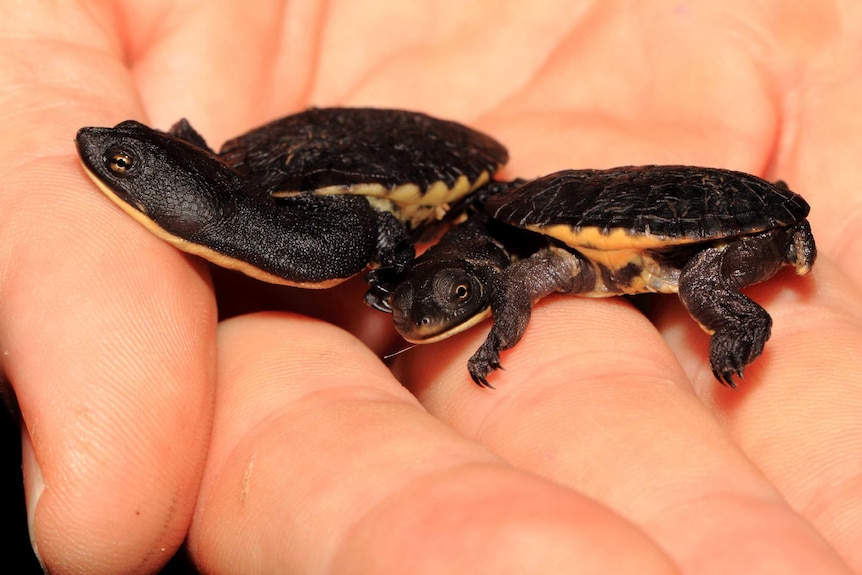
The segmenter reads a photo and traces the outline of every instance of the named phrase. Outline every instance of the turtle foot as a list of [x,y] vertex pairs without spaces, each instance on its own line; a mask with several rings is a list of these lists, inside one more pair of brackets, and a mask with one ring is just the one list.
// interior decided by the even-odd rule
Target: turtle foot
[[394,288],[397,284],[399,278],[402,271],[397,269],[381,267],[367,272],[365,276],[365,281],[369,284],[369,288],[366,293],[364,299],[365,303],[373,308],[386,313],[391,313],[391,295]]
[[742,378],[744,369],[762,353],[765,343],[769,339],[771,330],[771,319],[767,316],[754,321],[728,329],[724,329],[714,332],[710,342],[710,361],[713,372],[718,381],[735,389],[736,385],[734,377]]
[[494,371],[502,368],[500,361],[499,350],[499,346],[493,337],[489,337],[472,357],[468,361],[468,370],[472,379],[477,385],[487,388],[494,388],[487,380],[487,376]]

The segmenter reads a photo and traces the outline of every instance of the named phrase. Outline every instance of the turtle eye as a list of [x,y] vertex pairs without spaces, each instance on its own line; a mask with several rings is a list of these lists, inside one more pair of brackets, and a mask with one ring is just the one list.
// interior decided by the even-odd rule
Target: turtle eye
[[114,173],[118,175],[125,175],[131,170],[134,165],[134,162],[132,156],[124,152],[117,151],[110,154],[107,158],[107,164],[109,169]]
[[466,284],[462,283],[455,286],[453,290],[453,294],[457,300],[463,300],[467,299],[470,295],[470,286]]
[[456,277],[451,277],[439,287],[444,289],[440,293],[441,301],[446,301],[449,306],[455,306],[460,307],[471,304],[477,293],[481,293],[481,289],[476,284],[475,279],[460,270],[451,273]]
[[484,295],[484,287],[480,280],[459,267],[434,270],[433,283],[429,285],[423,284],[419,291],[425,296],[421,298],[428,305],[432,305],[445,310],[449,313],[467,314],[472,307],[486,299]]

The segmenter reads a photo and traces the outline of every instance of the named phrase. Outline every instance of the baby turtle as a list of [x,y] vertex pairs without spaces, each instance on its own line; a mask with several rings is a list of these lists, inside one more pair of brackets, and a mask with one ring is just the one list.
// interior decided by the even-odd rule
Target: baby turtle
[[155,234],[182,250],[265,281],[309,288],[325,288],[339,283],[372,265],[398,273],[414,258],[413,236],[435,222],[445,207],[487,184],[508,157],[504,147],[488,136],[460,124],[402,110],[359,108],[315,108],[266,124],[226,143],[217,155],[184,119],[165,134],[134,121],[125,121],[112,128],[86,127],[77,132],[77,145],[84,168],[104,193]]
[[[782,182],[772,183],[742,172],[689,166],[629,166],[605,170],[570,170],[554,173],[487,198],[484,212],[451,229],[438,244],[416,259],[392,294],[391,305],[396,328],[410,342],[423,343],[444,339],[493,314],[494,324],[485,342],[467,363],[470,375],[479,385],[488,386],[487,375],[500,366],[499,352],[515,345],[524,333],[534,302],[554,292],[596,297],[655,292],[677,293],[689,313],[711,336],[709,358],[716,379],[735,388],[734,378],[761,353],[771,331],[771,316],[761,307],[738,290],[774,276],[783,265],[793,265],[800,276],[809,272],[817,255],[808,220],[809,205]],[[513,258],[509,246],[540,239],[542,245],[521,259]],[[523,235],[514,244],[505,239],[499,228]]]

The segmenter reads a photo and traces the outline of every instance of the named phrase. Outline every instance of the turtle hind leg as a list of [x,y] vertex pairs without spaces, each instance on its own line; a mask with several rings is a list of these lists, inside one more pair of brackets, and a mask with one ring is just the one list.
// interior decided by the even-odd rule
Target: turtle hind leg
[[695,256],[682,270],[679,280],[680,299],[693,318],[707,331],[712,334],[709,355],[711,366],[716,378],[723,383],[735,388],[734,376],[742,377],[743,369],[761,354],[771,332],[772,321],[768,313],[754,301],[739,292],[742,288],[773,277],[783,265],[794,265],[799,270],[812,265],[814,256],[813,242],[806,239],[804,231],[794,228],[780,229],[738,239],[722,247],[709,247]]

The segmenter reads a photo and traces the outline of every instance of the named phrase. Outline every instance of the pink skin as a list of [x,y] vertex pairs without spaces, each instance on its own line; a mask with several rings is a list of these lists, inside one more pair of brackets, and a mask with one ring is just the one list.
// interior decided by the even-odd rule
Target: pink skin
[[[860,2],[801,2],[596,2],[506,3],[472,0],[449,4],[364,1],[243,3],[189,0],[156,2],[25,3],[1,12],[0,157],[0,365],[17,393],[23,417],[25,478],[31,537],[51,573],[148,573],[157,570],[186,539],[192,559],[208,573],[288,571],[294,573],[472,573],[677,573],[848,573],[862,570],[862,484],[859,480],[862,331],[862,167],[862,78],[858,73]],[[513,158],[506,174],[529,177],[562,168],[655,162],[715,165],[786,180],[812,204],[811,222],[820,252],[813,274],[799,279],[790,272],[748,291],[775,319],[770,344],[735,392],[716,384],[708,367],[706,338],[673,298],[659,298],[649,321],[624,301],[550,297],[538,305],[522,343],[505,354],[491,391],[470,384],[464,362],[485,336],[483,328],[398,356],[395,378],[374,353],[397,345],[387,316],[363,308],[359,281],[318,294],[259,285],[216,274],[222,312],[273,309],[286,299],[295,313],[252,314],[218,324],[212,285],[204,266],[156,239],[99,193],[79,168],[72,141],[77,128],[134,118],[163,129],[183,115],[215,146],[246,129],[311,104],[405,107],[467,122],[507,143]],[[334,319],[352,334],[307,316]]]

